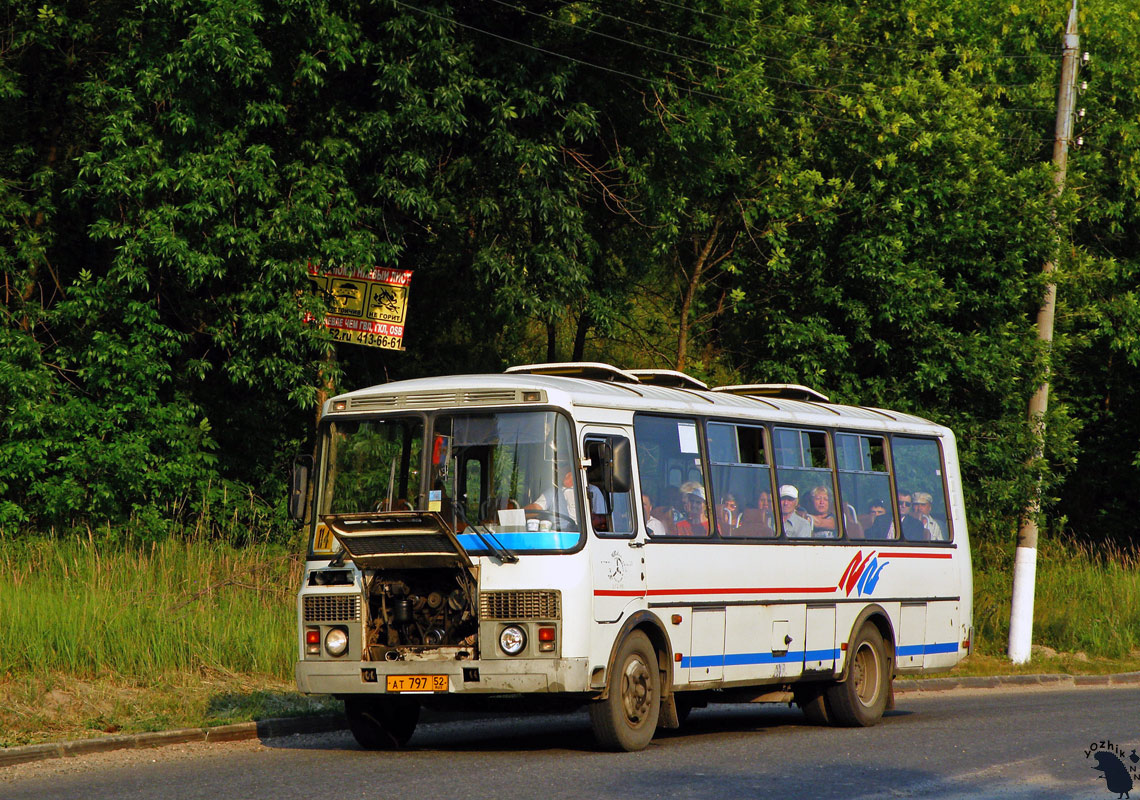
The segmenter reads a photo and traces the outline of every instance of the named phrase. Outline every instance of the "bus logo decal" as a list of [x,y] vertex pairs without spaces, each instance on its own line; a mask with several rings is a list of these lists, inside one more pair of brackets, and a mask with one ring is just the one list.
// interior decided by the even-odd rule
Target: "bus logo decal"
[[838,583],[838,587],[844,590],[847,596],[851,595],[852,591],[856,591],[858,596],[871,595],[876,587],[883,568],[891,562],[887,561],[880,562],[875,551],[872,551],[865,556],[861,553],[857,553],[849,563]]

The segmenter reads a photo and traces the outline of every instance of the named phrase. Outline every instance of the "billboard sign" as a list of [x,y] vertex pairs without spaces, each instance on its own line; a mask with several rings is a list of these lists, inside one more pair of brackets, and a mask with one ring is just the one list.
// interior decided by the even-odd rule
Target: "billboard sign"
[[412,271],[383,268],[362,269],[333,266],[321,266],[309,261],[308,268],[309,276],[326,295],[329,301],[329,309],[323,324],[332,331],[333,338],[338,341],[388,349],[403,350],[403,336]]

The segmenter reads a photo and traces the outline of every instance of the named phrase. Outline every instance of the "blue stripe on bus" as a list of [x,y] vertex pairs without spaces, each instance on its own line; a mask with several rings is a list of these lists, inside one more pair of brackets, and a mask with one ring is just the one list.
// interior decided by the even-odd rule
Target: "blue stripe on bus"
[[897,655],[901,657],[904,656],[913,656],[929,654],[954,653],[958,652],[959,648],[957,642],[950,642],[948,643],[920,644],[903,646],[897,647]]
[[548,532],[505,532],[486,535],[482,538],[474,534],[463,533],[457,537],[461,545],[468,551],[491,551],[491,545],[496,542],[511,550],[560,550],[571,549],[577,545],[581,537],[579,532],[568,532],[550,531]]
[[[697,667],[713,667],[797,663],[821,661],[834,661],[840,658],[841,650],[836,648],[815,650],[790,652],[779,655],[763,652],[700,656],[683,656],[680,664],[681,668]],[[958,652],[957,642],[951,642],[897,647],[897,656],[908,656]]]
[[768,652],[682,657],[681,667],[700,667],[733,666],[788,663],[801,663],[805,661],[817,661],[834,660],[839,657],[840,650],[838,648],[807,651],[792,651],[779,655]]

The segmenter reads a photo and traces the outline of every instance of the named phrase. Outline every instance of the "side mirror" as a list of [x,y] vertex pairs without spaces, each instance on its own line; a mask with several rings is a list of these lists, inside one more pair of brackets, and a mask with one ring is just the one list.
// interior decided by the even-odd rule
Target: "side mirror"
[[591,440],[586,442],[586,457],[592,461],[587,471],[587,477],[590,482],[605,487],[608,492],[621,493],[630,491],[632,484],[632,456],[629,440],[623,437],[614,437],[603,440]]
[[288,510],[290,518],[297,522],[304,522],[308,495],[309,472],[312,465],[312,457],[308,456],[297,457],[293,464],[290,473],[290,492],[288,504]]
[[613,491],[617,493],[622,493],[630,491],[633,483],[632,476],[632,459],[631,446],[629,440],[623,437],[615,437],[611,442],[611,460]]

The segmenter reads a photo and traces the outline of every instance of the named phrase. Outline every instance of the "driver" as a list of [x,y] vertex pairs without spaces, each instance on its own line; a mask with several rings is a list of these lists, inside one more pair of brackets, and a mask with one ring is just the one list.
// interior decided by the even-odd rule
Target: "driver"
[[[525,510],[536,510],[549,512],[568,521],[576,523],[578,519],[575,487],[572,470],[567,470],[563,476],[561,487],[550,486],[531,503],[525,506]],[[606,511],[605,499],[599,487],[589,483],[588,488],[592,513],[604,515]]]

